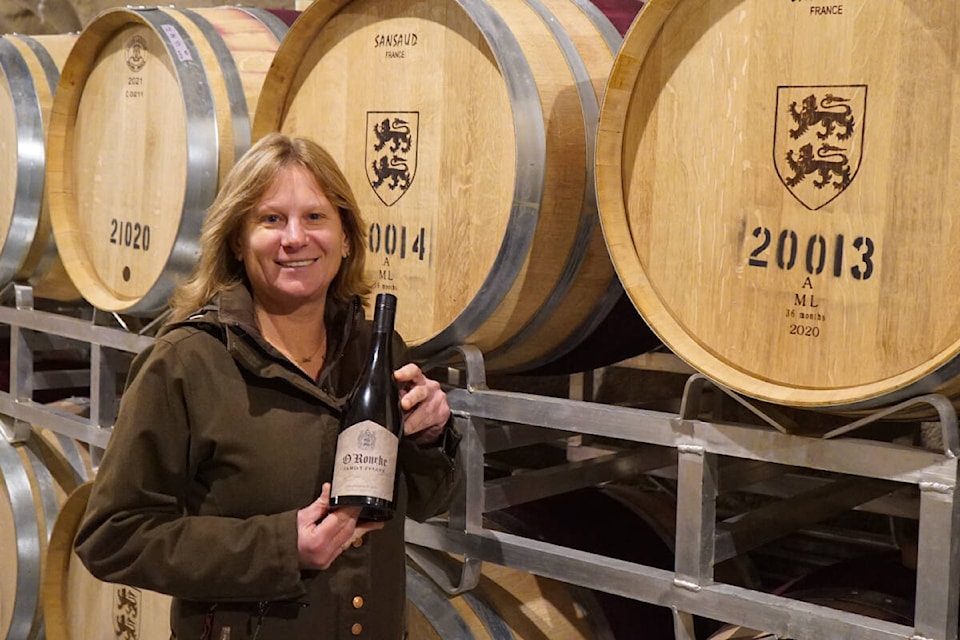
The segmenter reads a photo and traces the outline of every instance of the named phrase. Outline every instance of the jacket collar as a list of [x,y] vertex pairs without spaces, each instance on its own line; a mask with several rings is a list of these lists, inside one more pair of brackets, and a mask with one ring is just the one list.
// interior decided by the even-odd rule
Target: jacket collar
[[343,389],[340,382],[346,348],[351,336],[363,321],[362,304],[358,296],[346,303],[328,299],[325,314],[330,357],[326,361],[317,381],[313,381],[289,361],[264,339],[255,320],[253,298],[248,288],[242,283],[227,288],[217,295],[211,302],[179,324],[197,326],[211,332],[216,331],[231,355],[239,364],[254,374],[264,378],[282,378],[313,395],[318,395],[334,408],[340,409],[350,389]]

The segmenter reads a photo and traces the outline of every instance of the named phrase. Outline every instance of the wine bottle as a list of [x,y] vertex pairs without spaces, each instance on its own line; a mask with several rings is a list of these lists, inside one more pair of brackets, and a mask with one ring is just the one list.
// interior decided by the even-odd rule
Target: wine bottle
[[391,348],[397,299],[394,295],[382,293],[376,297],[371,339],[366,365],[349,397],[341,418],[331,490],[331,508],[347,506],[362,506],[360,520],[389,520],[393,515],[395,506],[398,444],[402,433],[402,412],[399,400],[399,389],[395,379]]

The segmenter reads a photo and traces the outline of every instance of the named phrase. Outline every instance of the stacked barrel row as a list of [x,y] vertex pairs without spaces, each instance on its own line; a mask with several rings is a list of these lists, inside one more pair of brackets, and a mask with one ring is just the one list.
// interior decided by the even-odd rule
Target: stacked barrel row
[[[639,13],[624,40],[587,0],[469,1],[438,3],[317,0],[283,33],[239,10],[126,9],[106,12],[77,37],[54,96],[46,147],[46,190],[59,256],[78,294],[98,308],[133,314],[156,314],[197,257],[197,229],[224,173],[254,138],[276,130],[317,138],[337,157],[357,193],[368,222],[369,277],[401,298],[399,328],[420,359],[462,343],[477,344],[491,369],[524,371],[553,362],[599,331],[624,291],[644,321],[607,339],[622,341],[621,357],[660,343],[721,384],[747,395],[783,405],[863,411],[930,392],[956,396],[960,334],[951,283],[955,280],[954,168],[958,126],[950,97],[957,70],[944,34],[929,26],[958,20],[943,3],[847,1],[838,11],[804,3],[653,1]],[[3,278],[38,278],[37,257],[48,247],[42,214],[20,212],[39,199],[36,160],[25,164],[0,265]],[[873,51],[876,32],[898,47]],[[43,156],[35,136],[22,147]]]
[[[62,68],[46,124],[45,189],[30,185],[49,202],[48,218],[74,295],[102,310],[149,317],[161,313],[175,285],[187,275],[197,259],[199,227],[223,177],[252,141],[273,130],[317,138],[338,159],[357,193],[368,227],[368,274],[378,287],[401,297],[399,328],[418,357],[427,358],[457,344],[474,343],[485,353],[489,369],[532,370],[568,354],[609,320],[626,319],[632,336],[615,346],[615,360],[659,344],[623,295],[600,231],[593,177],[594,145],[602,91],[622,36],[588,0],[538,0],[525,3],[451,2],[445,4],[315,1],[290,30],[269,12],[238,9],[127,8],[105,11],[78,35]],[[7,244],[27,244],[10,235]]]

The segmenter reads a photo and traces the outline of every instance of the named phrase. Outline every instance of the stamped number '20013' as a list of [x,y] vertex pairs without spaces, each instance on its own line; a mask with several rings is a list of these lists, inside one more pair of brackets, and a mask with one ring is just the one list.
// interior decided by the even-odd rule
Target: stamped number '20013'
[[[802,261],[801,265],[809,275],[818,275],[829,269],[833,276],[838,278],[847,273],[856,280],[868,280],[875,271],[875,258],[876,248],[873,239],[867,236],[858,236],[848,245],[844,234],[838,234],[831,240],[819,234],[813,234],[802,243],[796,231],[787,229],[780,232],[774,241],[773,234],[769,228],[758,226],[752,230],[752,236],[757,240],[750,254],[748,265],[754,267],[769,268],[771,257],[775,266],[782,270],[791,270],[798,266],[798,261]],[[849,267],[844,266],[852,247],[854,256]]]

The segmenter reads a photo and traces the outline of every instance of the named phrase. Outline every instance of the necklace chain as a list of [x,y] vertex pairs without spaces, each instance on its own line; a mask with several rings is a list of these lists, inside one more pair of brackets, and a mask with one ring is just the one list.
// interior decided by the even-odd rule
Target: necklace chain
[[[297,362],[306,364],[311,362],[312,360],[317,354],[325,344],[325,340],[322,340],[316,349],[309,355],[305,357],[301,358],[296,358]],[[325,359],[325,354],[321,354],[320,359],[321,361]]]

